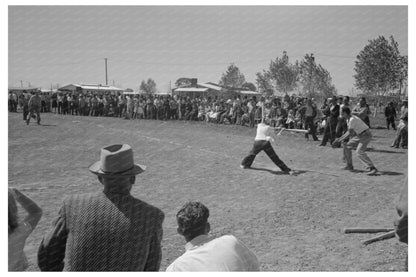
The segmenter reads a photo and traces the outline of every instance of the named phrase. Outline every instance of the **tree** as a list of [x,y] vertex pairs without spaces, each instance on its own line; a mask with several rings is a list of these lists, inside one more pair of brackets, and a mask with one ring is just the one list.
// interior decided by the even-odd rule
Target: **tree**
[[297,86],[298,74],[298,68],[297,63],[293,65],[289,63],[289,58],[286,51],[284,51],[282,57],[282,58],[277,57],[274,61],[271,61],[269,68],[268,75],[273,82],[274,82],[277,89],[285,94],[289,91],[291,91]]
[[256,73],[256,80],[257,86],[260,92],[265,94],[269,96],[273,94],[273,87],[270,79],[269,74],[267,71],[263,70],[263,72],[260,72]]
[[154,80],[150,78],[149,78],[146,83],[143,79],[142,83],[141,81],[140,90],[141,91],[148,94],[152,94],[156,92],[156,84]]
[[191,78],[182,77],[178,79],[177,80],[175,83],[176,87],[183,87],[191,85]]
[[232,63],[227,69],[227,70],[222,76],[219,82],[220,85],[222,86],[234,88],[240,88],[246,83],[244,75],[240,72],[239,68]]
[[380,35],[377,39],[369,40],[369,42],[357,56],[357,60],[355,62],[355,86],[360,89],[365,93],[375,96],[377,103],[379,98],[379,97],[385,95],[395,89],[400,89],[403,84],[407,79],[407,56],[401,56],[398,48],[398,44],[391,35],[389,40]]
[[316,63],[313,54],[306,54],[303,60],[299,63],[298,67],[299,73],[299,81],[302,86],[302,92],[310,97],[324,97],[326,98],[331,97],[336,94],[336,89],[332,82],[332,78],[327,70],[319,64],[318,66]]

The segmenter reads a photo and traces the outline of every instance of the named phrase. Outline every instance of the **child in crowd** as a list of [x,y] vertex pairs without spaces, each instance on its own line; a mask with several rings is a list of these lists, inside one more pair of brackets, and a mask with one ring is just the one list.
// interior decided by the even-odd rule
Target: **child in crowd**
[[[24,252],[24,248],[27,237],[29,236],[37,225],[42,215],[42,209],[32,200],[16,189],[9,189],[8,194],[8,265],[9,271],[24,271],[28,266],[28,262]],[[18,210],[16,201],[26,210],[28,214],[23,221],[18,222]]]

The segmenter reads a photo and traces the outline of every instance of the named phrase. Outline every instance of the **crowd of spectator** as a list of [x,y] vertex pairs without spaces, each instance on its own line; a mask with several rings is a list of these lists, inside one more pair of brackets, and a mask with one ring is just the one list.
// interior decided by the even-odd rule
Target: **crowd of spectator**
[[[128,119],[177,120],[213,122],[219,124],[239,125],[253,127],[264,118],[266,123],[274,127],[281,127],[289,129],[307,129],[315,141],[319,140],[315,134],[324,134],[320,146],[325,146],[328,140],[330,144],[346,132],[347,124],[340,114],[340,110],[344,106],[350,107],[353,114],[359,117],[370,127],[370,108],[364,97],[360,98],[356,106],[351,106],[349,96],[324,99],[322,106],[318,108],[315,99],[293,95],[281,97],[272,96],[268,97],[244,96],[236,96],[232,99],[223,99],[216,97],[200,97],[192,98],[188,96],[154,95],[111,95],[107,94],[103,95],[60,93],[49,94],[40,92],[41,102],[41,112],[50,112],[65,115],[117,117]],[[9,93],[9,111],[16,112],[18,104],[23,107],[28,100],[28,94],[24,93],[18,97],[13,93]],[[395,130],[394,121],[396,117],[396,112],[399,108],[397,102],[390,102],[386,107],[385,112],[387,128],[391,125]],[[401,117],[402,123],[400,127],[400,145],[406,147],[407,117]],[[308,133],[304,137],[309,138]]]

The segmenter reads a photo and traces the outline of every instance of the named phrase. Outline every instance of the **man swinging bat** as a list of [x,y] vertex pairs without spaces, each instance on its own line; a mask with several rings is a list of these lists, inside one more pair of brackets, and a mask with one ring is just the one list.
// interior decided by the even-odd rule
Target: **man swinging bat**
[[264,151],[275,164],[284,172],[292,176],[294,173],[278,156],[271,145],[270,141],[274,141],[271,135],[274,135],[275,129],[265,124],[264,120],[259,124],[257,125],[257,129],[256,136],[254,142],[253,147],[247,156],[243,160],[240,167],[244,169],[250,168],[256,156],[259,152]]

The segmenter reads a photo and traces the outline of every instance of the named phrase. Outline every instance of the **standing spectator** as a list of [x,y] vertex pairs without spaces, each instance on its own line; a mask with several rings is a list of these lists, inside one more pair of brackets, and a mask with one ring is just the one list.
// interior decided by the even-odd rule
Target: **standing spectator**
[[138,174],[144,172],[144,167],[138,164],[134,164],[133,151],[129,145],[124,145],[112,145],[101,149],[101,159],[89,167],[90,171],[97,175],[99,181],[104,187],[103,192],[74,195],[65,199],[51,230],[43,239],[38,250],[38,262],[39,268],[44,271],[159,271],[161,255],[162,224],[165,216],[162,211],[132,196],[130,192]]
[[119,95],[118,98],[118,117],[123,117],[124,113],[125,106],[126,102],[125,96],[123,95]]
[[177,101],[173,98],[174,99],[171,99],[169,103],[170,109],[170,119],[178,119],[178,105]]
[[128,95],[127,97],[126,95],[126,110],[125,119],[131,119],[133,115],[134,107],[134,103],[132,95]]
[[57,99],[57,93],[53,93],[51,97],[52,105],[52,110],[56,115],[57,111],[58,104]]
[[26,96],[26,92],[24,90],[24,93],[19,97],[20,101],[20,106],[22,107],[23,113],[23,120],[26,122],[29,111],[28,100]]
[[[24,250],[25,243],[28,236],[30,235],[37,225],[42,216],[42,210],[35,202],[15,188],[13,188],[8,190],[8,271],[24,271],[28,266],[28,262]],[[28,214],[23,221],[19,222],[18,217],[18,211],[16,201],[23,207]]]
[[66,95],[63,95],[62,100],[62,114],[66,115],[67,113],[68,115],[69,108],[69,104],[68,99],[69,95],[68,94],[64,94]]
[[176,216],[178,225],[177,232],[185,238],[186,244],[185,246],[186,252],[169,265],[166,271],[184,271],[188,272],[205,271],[259,271],[259,263],[255,254],[234,236],[230,235],[225,235],[217,238],[208,236],[211,227],[208,221],[209,213],[208,208],[199,202],[187,202],[179,211]]
[[391,123],[391,125],[394,130],[396,130],[395,122],[396,114],[396,110],[394,107],[393,102],[389,102],[389,103],[385,108],[384,115],[385,113],[387,129],[389,130],[390,126]]
[[354,107],[351,113],[352,115],[356,115],[357,116],[366,124],[370,127],[370,121],[369,116],[371,113],[371,112],[367,103],[366,104],[366,99],[365,97],[361,97],[358,104]]
[[[338,122],[336,126],[336,137],[341,137],[347,130],[347,125],[346,120],[342,117],[341,113],[340,116],[338,118]],[[349,102],[349,96],[344,96],[343,98],[341,97],[342,100],[340,106],[340,110],[342,110],[342,107],[350,107]]]
[[59,93],[57,97],[58,110],[58,114],[62,114],[63,112],[63,97],[61,93]]
[[79,95],[78,104],[78,114],[82,116],[85,116],[85,112],[86,102],[85,97],[81,94]]
[[248,109],[249,125],[250,127],[254,127],[255,123],[255,102],[253,98],[251,98],[247,104]]
[[314,141],[318,141],[318,139],[316,135],[316,127],[314,123],[314,118],[316,117],[317,113],[316,107],[314,103],[313,103],[311,99],[307,99],[306,103],[305,116],[305,129],[309,131],[305,134],[305,138],[308,139],[309,139],[309,133],[312,135]]
[[405,149],[408,147],[408,106],[407,108],[408,103],[407,98],[403,103],[403,105],[401,109],[401,112],[399,124],[397,129],[396,136],[391,147],[399,148],[400,146]]
[[41,111],[42,113],[46,112],[46,107],[45,94],[47,94],[43,92],[43,94],[41,91],[40,95],[41,99]]
[[318,145],[320,146],[325,146],[329,139],[331,146],[336,137],[336,128],[340,111],[340,107],[337,103],[335,98],[329,98],[330,104],[329,109],[327,109],[323,111],[326,116],[326,125],[324,131],[324,136],[323,136],[321,144]]
[[41,103],[41,99],[39,95],[39,91],[36,91],[31,97],[28,103],[29,113],[26,121],[27,125],[29,125],[31,117],[36,113],[37,123],[39,126],[41,120],[40,115]]

